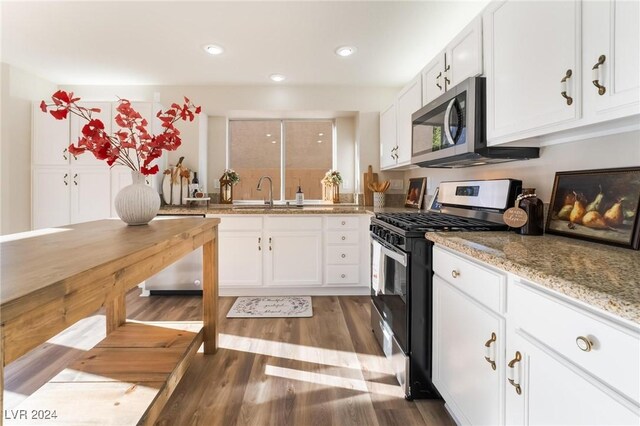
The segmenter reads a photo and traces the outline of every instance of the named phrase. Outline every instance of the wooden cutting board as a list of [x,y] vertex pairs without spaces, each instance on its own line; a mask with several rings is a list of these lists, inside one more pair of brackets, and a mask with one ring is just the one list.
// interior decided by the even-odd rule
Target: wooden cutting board
[[368,172],[363,174],[364,192],[364,206],[373,206],[373,192],[369,189],[368,184],[378,181],[378,173],[372,173],[372,166],[369,166]]

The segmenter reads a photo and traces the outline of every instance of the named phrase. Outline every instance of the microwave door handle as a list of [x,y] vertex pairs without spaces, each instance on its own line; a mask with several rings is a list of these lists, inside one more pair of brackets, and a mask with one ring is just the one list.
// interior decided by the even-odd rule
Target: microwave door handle
[[406,267],[407,266],[406,255],[402,255],[398,253],[392,251],[383,246],[382,245],[381,251],[383,255],[383,256],[387,256],[395,260],[401,264],[401,265]]
[[445,134],[447,138],[451,143],[453,145],[455,145],[455,141],[451,133],[450,127],[449,122],[450,124],[450,117],[453,107],[455,103],[456,99],[454,97],[449,103],[446,109],[445,115],[444,118],[444,128]]

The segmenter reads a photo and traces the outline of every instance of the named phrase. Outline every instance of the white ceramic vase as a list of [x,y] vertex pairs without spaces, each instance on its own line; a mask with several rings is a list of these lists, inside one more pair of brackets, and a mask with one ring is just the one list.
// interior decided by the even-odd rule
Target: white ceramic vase
[[115,206],[116,212],[120,219],[129,225],[142,225],[146,224],[156,216],[160,207],[160,198],[158,192],[145,183],[145,176],[138,171],[132,170],[132,179],[133,183],[121,189],[118,193],[115,199]]

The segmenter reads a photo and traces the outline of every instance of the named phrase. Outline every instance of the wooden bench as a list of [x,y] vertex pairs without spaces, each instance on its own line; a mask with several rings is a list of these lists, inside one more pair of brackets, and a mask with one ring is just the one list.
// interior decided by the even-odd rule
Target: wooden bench
[[[216,316],[217,312],[217,219],[186,218],[150,222],[147,226],[129,227],[116,220],[104,220],[48,230],[2,237],[0,245],[2,269],[0,293],[0,365],[4,366],[84,317],[93,313],[102,306],[106,307],[107,337],[19,405],[4,412],[4,424],[120,424],[153,424],[203,342],[205,355],[215,353],[217,346]],[[139,283],[200,246],[203,246],[203,323],[150,323],[126,322],[125,293]]]

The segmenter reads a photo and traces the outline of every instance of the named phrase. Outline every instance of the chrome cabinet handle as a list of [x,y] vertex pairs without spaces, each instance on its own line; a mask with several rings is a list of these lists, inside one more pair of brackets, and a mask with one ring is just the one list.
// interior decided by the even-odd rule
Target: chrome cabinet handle
[[567,95],[568,87],[567,81],[572,77],[572,70],[570,69],[569,68],[566,72],[565,76],[562,78],[561,83],[561,96],[566,99],[567,106],[568,105],[572,105],[573,101],[573,99],[571,96]]
[[600,66],[604,63],[606,59],[606,55],[600,55],[596,64],[592,68],[592,82],[598,90],[598,94],[602,96],[606,93],[606,87],[600,83]]
[[585,352],[589,352],[593,349],[593,344],[589,338],[584,336],[580,336],[576,338],[576,343],[579,349]]
[[269,237],[269,251],[272,251],[272,239],[273,238]]
[[344,254],[341,254],[341,258],[344,258],[342,259],[346,258],[346,254],[342,253]]
[[496,369],[495,356],[492,352],[492,344],[496,342],[497,338],[495,332],[491,332],[491,338],[484,343],[485,351],[485,360],[490,364],[492,369],[495,371]]
[[68,148],[65,148],[63,151],[63,158],[64,160],[68,160],[68,158],[66,154],[68,152]]
[[511,385],[515,387],[515,392],[519,395],[523,392],[519,383],[519,376],[517,379],[515,373],[516,368],[516,364],[522,360],[522,356],[520,352],[516,350],[515,358],[508,363],[508,373],[509,377],[508,380]]
[[454,279],[460,276],[460,272],[456,270],[452,270],[451,274]]
[[74,178],[73,182],[76,187],[78,184],[77,180],[76,180],[78,176],[77,172],[75,175],[74,173],[73,180]]
[[261,251],[261,237],[258,237],[258,250]]
[[63,177],[63,181],[66,187],[67,185],[68,187],[68,180],[67,182],[68,175],[66,172],[65,175]]

